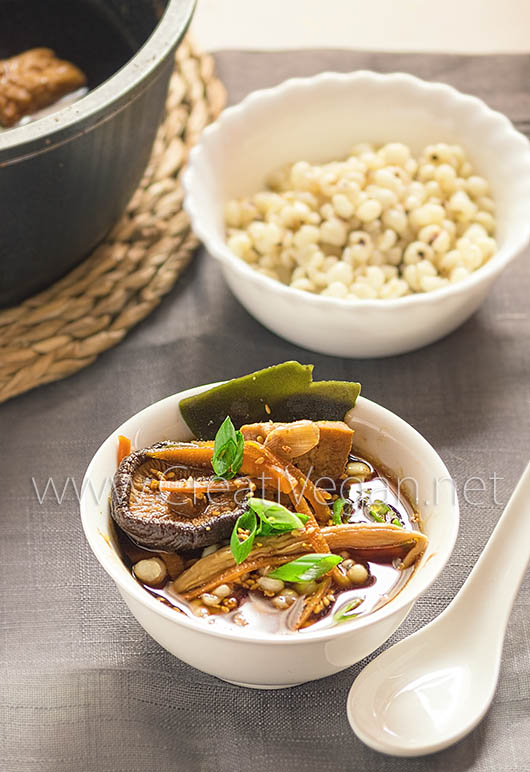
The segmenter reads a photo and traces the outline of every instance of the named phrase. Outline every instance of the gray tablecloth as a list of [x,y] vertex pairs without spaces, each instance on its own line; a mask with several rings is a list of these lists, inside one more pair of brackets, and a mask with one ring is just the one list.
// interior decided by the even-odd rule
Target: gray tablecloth
[[[529,265],[523,258],[501,278],[485,306],[456,333],[424,350],[387,360],[349,361],[308,353],[277,338],[252,319],[228,293],[215,263],[201,253],[165,302],[121,344],[80,374],[20,397],[0,407],[2,451],[0,572],[1,576],[0,765],[2,772],[163,772],[171,770],[233,772],[295,770],[318,772],[354,769],[366,772],[430,771],[527,772],[530,768],[530,582],[528,576],[517,599],[508,630],[498,691],[488,717],[460,744],[431,758],[411,760],[387,758],[364,747],[351,732],[345,715],[346,692],[363,663],[328,679],[277,692],[246,690],[222,683],[179,662],[147,636],[125,608],[113,584],[94,559],[83,537],[78,511],[77,493],[87,464],[98,445],[122,420],[155,400],[192,385],[230,377],[290,358],[315,363],[318,377],[361,380],[364,394],[410,421],[440,452],[457,482],[462,506],[462,525],[456,549],[444,574],[418,603],[391,643],[438,615],[454,595],[479,554],[529,456]],[[510,116],[523,131],[530,130],[530,59],[525,56],[474,57],[359,54],[349,52],[227,53],[217,55],[219,71],[234,102],[251,89],[275,83],[288,76],[313,73],[325,69],[407,70],[475,93]],[[464,481],[476,476],[486,480],[486,491],[463,493]],[[49,477],[56,485],[43,495]],[[495,499],[492,477],[498,477]]]

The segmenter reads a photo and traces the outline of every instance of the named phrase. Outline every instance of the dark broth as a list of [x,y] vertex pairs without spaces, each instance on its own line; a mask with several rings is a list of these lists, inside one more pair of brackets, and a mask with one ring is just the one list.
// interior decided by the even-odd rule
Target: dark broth
[[[326,628],[355,618],[365,616],[388,602],[402,589],[414,571],[414,566],[401,571],[392,563],[384,563],[355,560],[363,563],[369,571],[369,577],[365,584],[335,593],[336,600],[321,612],[313,623],[300,631]],[[238,606],[228,613],[212,613],[204,621],[226,630],[234,630],[238,627],[263,633],[292,633],[292,622],[300,610],[303,599],[303,595],[289,608],[283,611],[277,610],[270,600],[259,592],[237,588],[232,594],[237,598]],[[351,502],[351,514],[346,522],[374,522],[368,514],[369,504],[375,500],[381,500],[391,507],[405,528],[417,530],[418,526],[413,509],[407,500],[398,493],[395,484],[374,464],[358,456],[352,456],[351,460],[365,462],[372,470],[371,476],[362,483],[349,484],[345,489],[336,491]],[[142,585],[148,592],[163,603],[188,616],[195,616],[191,605],[172,591],[170,580],[163,588],[157,589],[147,585]],[[133,561],[131,557],[138,548],[125,533],[115,526],[122,558],[132,573]],[[200,558],[202,550],[194,554],[190,553],[183,556],[187,559]]]

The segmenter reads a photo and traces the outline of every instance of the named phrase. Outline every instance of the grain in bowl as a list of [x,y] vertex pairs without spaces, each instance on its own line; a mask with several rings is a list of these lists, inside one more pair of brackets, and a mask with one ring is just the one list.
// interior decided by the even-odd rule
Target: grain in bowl
[[230,201],[224,206],[227,243],[232,252],[259,272],[294,288],[326,296],[349,299],[386,299],[435,290],[463,280],[489,260],[496,251],[495,232],[495,208],[487,180],[476,174],[462,147],[443,143],[428,145],[416,159],[407,145],[394,142],[377,147],[368,143],[355,144],[347,158],[319,165],[299,161],[276,170],[267,180],[268,188],[249,197]]

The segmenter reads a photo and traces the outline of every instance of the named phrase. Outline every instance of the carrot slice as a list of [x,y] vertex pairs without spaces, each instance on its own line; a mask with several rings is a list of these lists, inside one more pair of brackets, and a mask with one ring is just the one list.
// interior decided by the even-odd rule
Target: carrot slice
[[244,489],[255,490],[256,484],[247,477],[242,477],[229,480],[222,479],[218,480],[212,477],[200,480],[192,478],[177,480],[161,480],[158,487],[161,492],[181,494],[193,494],[197,495],[229,492]]
[[131,450],[131,440],[123,435],[119,435],[118,438],[117,461],[118,467],[124,458],[130,454]]

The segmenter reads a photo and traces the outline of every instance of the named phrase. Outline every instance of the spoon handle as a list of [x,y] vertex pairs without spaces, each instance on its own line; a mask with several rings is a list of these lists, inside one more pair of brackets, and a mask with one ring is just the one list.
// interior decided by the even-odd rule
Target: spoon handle
[[487,630],[492,635],[496,634],[502,637],[517,593],[530,560],[530,462],[519,481],[482,553],[466,581],[450,606],[451,613],[461,616],[462,630],[475,631],[482,637]]

